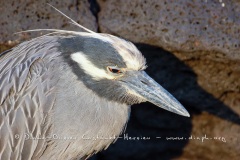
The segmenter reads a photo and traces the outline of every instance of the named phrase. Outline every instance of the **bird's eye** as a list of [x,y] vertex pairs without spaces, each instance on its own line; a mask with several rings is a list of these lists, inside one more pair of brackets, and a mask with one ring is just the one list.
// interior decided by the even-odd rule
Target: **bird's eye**
[[112,73],[117,74],[121,74],[122,72],[119,68],[115,67],[107,67],[108,70]]

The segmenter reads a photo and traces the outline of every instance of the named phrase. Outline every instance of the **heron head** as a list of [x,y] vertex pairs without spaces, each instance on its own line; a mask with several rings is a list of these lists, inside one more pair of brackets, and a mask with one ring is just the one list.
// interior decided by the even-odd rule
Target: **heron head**
[[86,33],[82,34],[63,38],[59,41],[61,48],[61,52],[64,52],[65,57],[80,81],[81,81],[97,95],[110,101],[114,101],[119,103],[123,103],[130,105],[143,102],[148,101],[164,109],[185,116],[189,116],[189,114],[183,106],[167,91],[149,76],[147,74],[144,70],[146,69],[146,63],[145,59],[139,50],[132,43],[120,38],[106,34],[99,34]]

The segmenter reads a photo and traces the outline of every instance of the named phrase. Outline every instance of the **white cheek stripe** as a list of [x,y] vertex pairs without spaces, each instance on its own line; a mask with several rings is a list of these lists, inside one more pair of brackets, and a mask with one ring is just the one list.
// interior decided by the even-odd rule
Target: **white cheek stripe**
[[81,52],[76,52],[71,55],[72,60],[73,60],[79,64],[79,68],[80,66],[84,71],[84,72],[92,77],[94,77],[92,78],[96,80],[107,79],[105,78],[110,79],[114,79],[114,77],[110,75],[105,71],[107,70],[101,69],[100,69],[94,65],[91,61],[89,61],[85,54]]

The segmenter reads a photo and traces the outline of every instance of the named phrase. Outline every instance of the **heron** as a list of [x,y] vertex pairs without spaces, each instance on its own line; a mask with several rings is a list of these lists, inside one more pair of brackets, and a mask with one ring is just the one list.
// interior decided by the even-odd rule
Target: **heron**
[[104,33],[96,33],[79,25],[84,31],[49,30],[54,32],[26,41],[3,53],[0,57],[0,153],[0,159],[67,159],[87,159],[92,155],[106,148],[111,144],[116,141],[118,136],[123,132],[129,118],[131,105],[148,101],[162,108],[180,115],[189,117],[189,113],[173,96],[154,80],[145,72],[146,66],[146,61],[144,57],[134,44],[119,37]]

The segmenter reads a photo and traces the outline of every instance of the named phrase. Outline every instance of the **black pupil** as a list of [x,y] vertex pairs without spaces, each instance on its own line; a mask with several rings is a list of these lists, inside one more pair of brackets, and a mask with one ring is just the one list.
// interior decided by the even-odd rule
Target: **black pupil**
[[111,69],[113,73],[119,73],[119,70],[117,69]]

